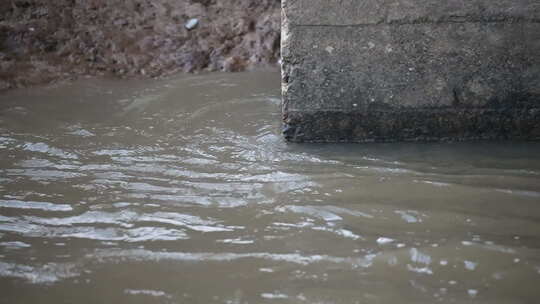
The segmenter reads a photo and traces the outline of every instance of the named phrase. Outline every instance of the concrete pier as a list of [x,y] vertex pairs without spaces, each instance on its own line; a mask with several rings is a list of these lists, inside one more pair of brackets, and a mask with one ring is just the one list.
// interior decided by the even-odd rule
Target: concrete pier
[[540,140],[540,2],[536,0],[363,0],[282,0],[282,80],[284,135],[287,140],[295,142],[363,142],[495,139],[517,139]]

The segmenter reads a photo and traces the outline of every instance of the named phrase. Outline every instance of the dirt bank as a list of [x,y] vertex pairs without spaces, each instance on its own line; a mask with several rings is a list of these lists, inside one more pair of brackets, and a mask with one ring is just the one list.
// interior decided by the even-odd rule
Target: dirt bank
[[[75,78],[84,75],[113,75],[121,77],[156,77],[181,71],[190,72],[205,70],[239,71],[259,66],[275,65],[279,58],[280,0],[86,0],[2,0],[0,4],[0,90],[52,82],[60,79]],[[186,29],[190,20],[194,28]]]

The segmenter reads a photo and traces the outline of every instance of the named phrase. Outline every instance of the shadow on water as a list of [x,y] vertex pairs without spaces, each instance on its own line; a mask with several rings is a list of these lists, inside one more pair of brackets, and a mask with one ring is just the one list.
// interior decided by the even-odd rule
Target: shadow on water
[[279,73],[273,71],[231,74],[204,74],[149,81],[127,81],[92,79],[52,87],[13,91],[0,97],[0,269],[1,303],[113,302],[124,303],[388,303],[533,303],[540,295],[537,287],[540,282],[540,149],[539,143],[353,144],[285,144],[280,134],[280,102]]

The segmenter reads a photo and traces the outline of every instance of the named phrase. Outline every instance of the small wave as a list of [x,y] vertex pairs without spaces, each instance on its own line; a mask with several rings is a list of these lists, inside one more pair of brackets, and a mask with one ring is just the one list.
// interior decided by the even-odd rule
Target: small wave
[[31,245],[23,242],[17,241],[13,241],[11,242],[4,242],[0,243],[0,247],[1,246],[8,249],[19,249],[31,247]]
[[325,231],[333,233],[341,237],[352,239],[354,240],[363,239],[361,236],[356,234],[349,230],[343,229],[336,229],[328,227],[315,226],[317,227],[312,227],[311,229],[319,231]]
[[71,211],[74,209],[70,205],[64,204],[56,204],[48,202],[23,201],[18,200],[0,200],[0,208],[28,209],[40,210],[49,211],[60,211],[64,212]]
[[495,191],[507,194],[519,196],[530,197],[536,198],[540,198],[540,192],[532,191],[519,190],[505,189],[495,189]]
[[339,257],[324,255],[304,255],[296,253],[206,253],[168,252],[159,252],[141,249],[126,250],[106,249],[99,249],[95,253],[87,255],[87,258],[95,258],[102,261],[112,259],[128,259],[138,261],[152,261],[157,262],[166,260],[196,262],[204,262],[209,261],[224,262],[247,259],[259,259],[277,262],[284,262],[303,265],[308,265],[316,263],[322,263],[345,264],[349,266],[366,268],[371,266],[377,254],[369,254],[363,257]]
[[39,181],[55,180],[62,179],[70,179],[82,177],[86,176],[85,174],[68,171],[54,170],[48,170],[42,169],[44,170],[32,169],[8,169],[6,171],[8,176],[23,176],[28,177],[32,180]]
[[0,277],[11,277],[24,279],[34,284],[43,284],[54,283],[63,279],[80,276],[80,272],[76,269],[76,265],[71,263],[49,263],[38,266],[33,266],[0,262]]
[[26,143],[22,145],[22,148],[27,151],[44,153],[49,155],[66,159],[77,159],[79,158],[76,154],[68,152],[66,152],[60,149],[51,147],[45,143],[40,142],[38,143]]
[[134,295],[143,295],[155,297],[160,297],[171,298],[171,295],[168,294],[162,291],[157,290],[139,289],[125,289],[124,292],[125,294]]
[[292,212],[296,213],[305,214],[322,219],[328,222],[333,221],[340,221],[344,219],[336,214],[328,211],[316,206],[304,206],[291,205],[287,206],[276,207],[276,211],[281,212]]

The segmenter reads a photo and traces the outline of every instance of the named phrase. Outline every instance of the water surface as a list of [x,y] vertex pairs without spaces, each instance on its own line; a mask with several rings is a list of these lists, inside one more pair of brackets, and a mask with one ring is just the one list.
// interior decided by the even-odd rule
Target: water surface
[[286,144],[280,135],[280,93],[278,72],[254,72],[250,73],[193,75],[150,81],[85,80],[53,87],[11,91],[0,98],[0,303],[440,303],[538,303],[540,295],[540,145],[536,143],[369,144],[311,145]]

